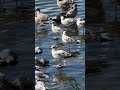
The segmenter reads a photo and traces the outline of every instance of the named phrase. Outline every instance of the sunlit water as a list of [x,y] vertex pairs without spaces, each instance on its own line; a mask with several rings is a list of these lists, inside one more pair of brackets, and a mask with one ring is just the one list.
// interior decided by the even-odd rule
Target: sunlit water
[[[59,90],[73,90],[73,88],[69,85],[69,81],[65,80],[60,80],[60,83],[58,84],[54,84],[53,81],[54,76],[59,75],[57,74],[64,75],[66,77],[74,77],[78,82],[81,86],[83,89],[84,87],[84,82],[83,77],[84,79],[85,65],[85,45],[83,41],[82,44],[78,45],[71,45],[71,51],[75,51],[80,52],[80,55],[78,55],[75,57],[70,58],[65,62],[61,61],[62,65],[65,65],[66,67],[66,68],[61,70],[57,70],[55,67],[59,62],[53,59],[51,52],[51,48],[49,48],[57,42],[51,38],[56,37],[56,34],[53,34],[51,30],[51,25],[49,21],[45,26],[45,27],[36,26],[37,32],[39,32],[39,35],[36,35],[36,41],[35,46],[38,46],[42,48],[43,49],[43,53],[40,55],[36,55],[39,59],[44,58],[50,61],[50,67],[47,67],[43,68],[43,71],[51,76],[51,78],[46,81],[45,80],[46,87],[47,87],[52,90],[58,89]],[[62,10],[57,6],[56,1],[57,0],[35,0],[36,8],[38,8],[38,6],[41,10],[41,12],[48,14],[50,16],[54,16],[61,12]],[[84,18],[85,16],[85,1],[83,0],[77,0],[78,8],[78,12],[76,17],[75,18],[79,17]],[[84,28],[79,28],[78,30],[80,35],[82,35],[83,31]],[[63,43],[60,38],[59,42]]]

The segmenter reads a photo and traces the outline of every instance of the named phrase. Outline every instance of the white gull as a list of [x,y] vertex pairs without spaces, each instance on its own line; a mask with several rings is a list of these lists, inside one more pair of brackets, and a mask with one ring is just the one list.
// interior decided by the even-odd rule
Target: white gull
[[66,58],[73,56],[68,52],[60,49],[59,49],[54,45],[50,48],[52,49],[51,52],[53,57],[57,59]]

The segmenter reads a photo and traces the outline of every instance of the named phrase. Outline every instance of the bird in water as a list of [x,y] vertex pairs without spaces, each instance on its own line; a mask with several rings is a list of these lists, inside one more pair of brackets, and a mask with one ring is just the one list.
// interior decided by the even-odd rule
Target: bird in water
[[48,15],[41,12],[39,8],[37,8],[36,11],[36,15],[35,20],[41,24],[41,25],[45,23],[47,20],[48,22],[49,16]]
[[54,45],[50,48],[53,49],[51,51],[53,58],[58,59],[71,57],[72,55],[68,52],[58,48]]
[[72,18],[70,18],[66,17],[62,12],[61,15],[61,22],[63,25],[68,27],[69,26],[76,24],[76,21]]

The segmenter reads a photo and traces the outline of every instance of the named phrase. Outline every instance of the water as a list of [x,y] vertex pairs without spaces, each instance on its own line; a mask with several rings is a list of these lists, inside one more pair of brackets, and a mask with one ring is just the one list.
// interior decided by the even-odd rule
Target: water
[[[91,21],[90,15],[89,17],[87,13],[86,19],[87,19],[86,22],[87,26],[85,27],[89,29],[93,32],[96,33],[109,33],[112,40],[113,41],[108,42],[90,41],[86,43],[86,62],[90,61],[92,62],[96,62],[97,60],[97,64],[92,68],[96,67],[94,68],[98,67],[97,70],[92,73],[88,75],[86,73],[86,89],[91,90],[119,90],[120,80],[119,80],[120,78],[119,73],[120,75],[119,68],[119,62],[120,64],[119,57],[120,59],[119,53],[120,47],[119,43],[120,35],[119,28],[120,30],[120,22],[119,24],[120,18],[118,14],[117,16],[117,20],[115,23],[115,15],[114,4],[110,2],[110,0],[102,0],[102,7],[96,10],[95,7],[89,12],[89,16],[91,13],[91,16],[95,14],[97,16],[95,12],[100,12],[99,17],[94,17]],[[92,4],[95,6],[99,6],[97,4],[95,5],[91,0],[91,6],[88,7],[86,11],[87,12],[89,8],[93,7]],[[117,13],[120,13],[119,8],[119,4],[118,6]],[[102,17],[101,21],[98,19]],[[98,20],[97,22],[94,20]],[[96,0],[99,1],[101,0]],[[102,62],[103,64],[100,63]],[[87,1],[86,3],[88,3]],[[95,1],[94,3],[96,3]],[[101,3],[100,1],[99,3]],[[88,21],[90,22],[87,22]]]
[[[34,36],[34,28],[35,30],[34,21],[34,14],[32,13],[34,9],[34,4],[33,6],[34,0],[33,2],[27,1],[24,2],[24,9],[19,2],[17,7],[14,1],[8,0],[4,2],[4,7],[6,10],[2,16],[0,11],[0,50],[7,49],[11,49],[18,55],[18,59],[19,63],[16,66],[0,67],[0,72],[4,73],[9,79],[12,79],[24,76],[27,77],[29,76],[27,75],[31,75],[30,78],[34,80]],[[19,11],[16,11],[17,10]]]
[[[52,79],[47,80],[45,83],[48,88],[52,90],[58,89],[59,90],[73,90],[73,89],[69,84],[69,80],[68,82],[67,78],[72,77],[74,77],[82,87],[83,88],[85,87],[84,82],[83,77],[84,79],[85,65],[85,44],[83,40],[82,44],[78,45],[75,44],[71,45],[71,51],[76,51],[81,53],[75,57],[70,58],[69,57],[65,63],[64,61],[66,60],[61,61],[62,65],[65,65],[66,67],[65,69],[59,70],[55,69],[55,64],[56,66],[59,62],[53,59],[51,52],[51,48],[49,48],[57,42],[51,38],[56,37],[56,34],[53,34],[51,30],[51,25],[49,21],[45,26],[45,27],[36,26],[37,30],[40,33],[36,36],[35,40],[36,38],[35,46],[38,46],[42,48],[43,49],[43,53],[40,55],[36,55],[39,59],[44,58],[50,61],[50,67],[47,67],[43,69],[44,72],[50,74],[51,78]],[[57,0],[36,0],[35,3],[36,4],[35,7],[38,8],[38,6],[41,10],[41,12],[48,14],[50,16],[54,16],[61,12],[62,10],[57,6],[56,1]],[[76,18],[80,17],[83,18],[85,17],[85,1],[83,0],[77,0],[78,8],[78,12]],[[53,83],[53,77],[55,80],[55,75],[59,82],[59,84],[55,85]],[[85,28],[78,28],[79,34],[81,34],[82,36],[83,30]],[[63,43],[60,38],[59,42]],[[64,78],[60,78],[61,76],[66,77]],[[72,29],[75,30],[76,32],[76,29]],[[58,80],[61,79],[60,81]]]

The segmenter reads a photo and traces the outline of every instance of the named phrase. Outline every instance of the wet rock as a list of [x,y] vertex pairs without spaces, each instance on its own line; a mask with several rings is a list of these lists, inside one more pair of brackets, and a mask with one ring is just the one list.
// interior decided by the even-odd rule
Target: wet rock
[[19,87],[18,87],[11,83],[11,81],[7,79],[4,75],[5,74],[0,73],[0,90],[20,90]]
[[35,65],[45,67],[45,66],[49,66],[49,61],[45,59],[40,59],[42,60],[35,60]]
[[36,65],[35,66],[35,70],[40,70],[40,67]]
[[35,69],[35,76],[40,77],[38,78],[44,79],[49,78],[49,76],[41,71],[36,71]]
[[8,49],[5,49],[1,51],[0,54],[0,66],[4,66],[11,65],[12,66],[17,64],[18,63],[17,58],[16,52],[15,54],[12,50]]
[[39,47],[35,47],[35,54],[39,54],[43,53],[43,50]]
[[20,90],[33,90],[34,86],[33,80],[32,82],[30,79],[29,79],[25,77],[21,77],[19,78],[18,78],[12,82],[14,85],[20,88]]
[[41,36],[42,37],[48,35],[48,30],[46,28],[40,27],[42,28],[37,27],[36,29],[35,36]]
[[0,90],[33,90],[34,87],[34,83],[29,79],[24,77],[18,78],[14,80],[10,80],[6,78],[4,74],[0,73]]
[[55,83],[59,83],[61,81],[66,81],[73,80],[75,78],[68,76],[67,76],[63,74],[55,74],[53,77],[53,82]]
[[56,64],[56,69],[60,69],[58,70],[65,68],[65,66],[57,65]]
[[88,41],[97,41],[102,42],[113,41],[111,38],[111,37],[110,33],[100,33],[98,32],[94,33],[90,30],[87,30],[86,33],[85,40]]

